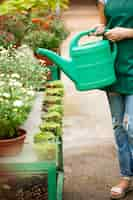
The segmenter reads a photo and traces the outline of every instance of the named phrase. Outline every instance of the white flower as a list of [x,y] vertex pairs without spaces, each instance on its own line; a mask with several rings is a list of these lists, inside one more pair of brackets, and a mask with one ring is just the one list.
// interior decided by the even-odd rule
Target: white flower
[[4,77],[6,75],[3,73],[1,74],[0,75],[2,77]]
[[13,78],[18,78],[19,80],[20,76],[20,75],[16,73],[15,73],[10,76]]
[[4,100],[4,104],[7,103],[5,104],[9,104],[9,102],[6,98],[6,100]]
[[13,79],[10,79],[9,84],[9,86],[15,86],[18,87],[16,86],[21,87],[22,85],[22,83]]
[[23,87],[22,86],[21,91],[24,93],[28,92],[27,91],[27,89]]
[[30,96],[34,96],[35,92],[33,90],[29,90],[28,92],[27,90],[27,94]]
[[8,93],[3,93],[2,96],[8,98],[10,97],[10,94]]
[[6,85],[5,84],[5,82],[4,81],[0,81],[0,86]]
[[23,102],[21,100],[18,100],[14,101],[13,105],[16,107],[22,107],[23,106]]
[[7,50],[3,48],[0,52],[1,55],[4,54],[8,53],[7,52]]
[[15,108],[14,107],[13,112],[17,112],[18,110],[19,109]]
[[31,86],[28,88],[31,90],[33,90],[33,87]]
[[1,103],[3,100],[4,102],[3,98],[0,98]]

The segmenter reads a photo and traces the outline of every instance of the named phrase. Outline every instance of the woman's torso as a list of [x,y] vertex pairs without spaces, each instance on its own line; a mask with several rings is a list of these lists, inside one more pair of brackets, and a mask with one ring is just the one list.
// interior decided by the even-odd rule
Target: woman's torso
[[[109,91],[118,92],[125,94],[133,94],[133,39],[127,39],[116,43],[118,47],[118,53],[115,66],[116,68],[117,82],[109,87],[108,88]],[[103,0],[107,2],[105,2],[105,15],[107,19],[107,28],[112,29],[110,28],[118,27],[133,28],[133,0],[119,0],[121,1],[113,0]]]

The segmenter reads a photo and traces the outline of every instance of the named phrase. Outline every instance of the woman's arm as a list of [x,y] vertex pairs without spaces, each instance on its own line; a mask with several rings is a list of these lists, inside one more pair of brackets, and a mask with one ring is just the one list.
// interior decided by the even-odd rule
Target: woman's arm
[[108,39],[114,42],[120,41],[126,39],[133,39],[133,28],[116,27],[106,32],[105,35]]
[[99,14],[100,23],[105,25],[106,27],[107,21],[107,20],[104,14],[104,3],[98,2],[98,6]]
[[129,28],[131,29],[127,28],[127,37],[129,38],[133,38],[133,28]]
[[95,30],[97,31],[93,34],[96,35],[102,35],[104,33],[106,24],[106,18],[104,14],[104,3],[100,2],[102,1],[100,0],[98,3],[99,18],[99,24],[96,24],[93,28],[97,29]]
[[[133,37],[133,28],[132,28],[116,27],[112,29],[111,29],[105,33],[105,35],[109,40],[113,41],[113,42],[122,40],[127,39],[132,39]],[[104,14],[104,0],[99,0],[98,5],[99,15],[100,23],[98,28],[97,29],[97,33],[102,33],[102,25],[103,27],[107,25],[107,20],[105,15]]]

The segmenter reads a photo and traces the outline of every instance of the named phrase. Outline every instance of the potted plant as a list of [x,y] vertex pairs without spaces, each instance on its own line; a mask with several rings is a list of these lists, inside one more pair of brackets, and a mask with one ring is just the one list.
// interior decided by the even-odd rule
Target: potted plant
[[[57,3],[57,1],[52,1],[37,0],[39,1],[33,0],[28,0],[30,1],[24,0],[13,0],[9,1],[5,1],[0,4],[0,31],[1,29],[6,32],[11,33],[15,36],[15,38],[17,45],[20,44],[24,36],[25,35],[30,34],[34,28],[35,26],[37,31],[40,28],[49,31],[49,27],[50,28],[50,32],[55,34],[56,36],[56,44],[57,42],[57,38],[61,40],[64,37],[62,37],[66,31],[64,26],[61,20],[54,18],[53,16],[56,10],[58,4],[62,9],[66,8],[67,4],[68,4],[68,0],[62,0]],[[40,13],[44,13],[42,19],[38,18],[40,17],[33,18],[34,15],[40,15]],[[58,34],[60,32],[60,39],[57,33],[56,26],[58,30]],[[55,39],[52,35],[49,37],[52,37],[52,43]],[[30,37],[32,36],[31,34]]]
[[45,98],[43,104],[43,108],[41,108],[45,111],[47,111],[49,108],[50,107],[56,104],[57,105],[62,105],[62,98],[58,96],[45,96]]
[[[24,38],[23,43],[27,44],[32,48],[35,53],[35,56],[40,59],[44,60],[46,65],[49,66],[53,65],[52,61],[51,61],[47,58],[40,55],[36,54],[36,50],[40,47],[40,48],[44,48],[49,49],[55,51],[59,53],[60,50],[59,49],[62,42],[68,36],[68,32],[65,27],[61,19],[59,20],[55,19],[50,21],[50,22],[46,22],[45,19],[44,20],[45,22],[41,23],[43,22],[40,22],[37,29],[32,31],[30,31],[26,34]],[[46,24],[50,27],[46,29]],[[45,27],[44,29],[44,24],[45,23]],[[48,24],[49,23],[49,26]]]
[[42,120],[46,121],[47,122],[51,122],[52,121],[62,124],[62,116],[59,112],[53,111],[51,112],[49,112],[42,116]]
[[34,135],[34,143],[39,143],[47,141],[55,141],[56,137],[55,136],[52,132],[45,131],[41,132],[41,131],[37,133]]
[[61,124],[54,122],[45,122],[41,124],[40,129],[43,133],[43,131],[47,131],[50,132],[48,131],[52,132],[55,136],[61,136],[62,134],[62,128]]
[[58,96],[63,97],[64,95],[64,88],[52,88],[54,89],[50,88],[48,89],[46,89],[45,94],[48,96]]
[[4,30],[0,30],[0,46],[2,46],[6,48],[11,45],[15,45],[15,39],[13,34],[5,31]]
[[50,33],[43,30],[36,30],[32,32],[30,32],[26,35],[24,39],[24,43],[29,45],[33,50],[34,51],[36,51],[39,47],[44,48],[51,49],[58,48],[58,47],[60,43],[59,37],[58,39],[54,33]]
[[56,106],[56,110],[59,110],[62,114],[63,112],[62,105],[64,93],[64,87],[62,83],[63,82],[59,80],[57,81],[53,81],[47,82],[45,88],[46,86],[45,97],[43,103],[43,108],[41,108],[45,111],[48,111],[50,108],[54,106],[54,110]]
[[33,149],[35,152],[38,160],[42,161],[47,160],[56,160],[57,150],[57,143],[53,141],[46,141],[44,142],[38,143],[34,143],[33,145]]
[[[26,131],[19,127],[23,124],[26,119],[31,107],[30,108],[30,103],[27,101],[31,101],[31,97],[30,95],[28,100],[28,94],[27,96],[28,91],[23,92],[22,87],[22,86],[17,86],[14,90],[9,86],[8,88],[7,83],[7,81],[3,79],[2,82],[6,82],[1,86],[0,93],[1,93],[0,100],[0,156],[5,156],[14,155],[20,152],[22,148],[26,135]],[[27,95],[26,99],[22,99],[23,95]],[[21,83],[17,81],[18,85]]]
[[45,131],[41,131],[37,133],[34,136],[34,140],[33,149],[35,152],[39,160],[56,160],[57,148],[57,144],[55,135],[51,132]]
[[35,25],[31,22],[29,17],[25,14],[17,13],[15,15],[7,14],[9,15],[1,16],[0,19],[0,33],[1,31],[0,38],[1,42],[0,44],[5,47],[11,46],[9,45],[12,44],[16,47],[20,46],[22,41],[24,37],[27,32],[33,30],[35,27]]
[[51,81],[46,83],[46,88],[64,88],[64,86],[61,80],[57,80],[55,81]]
[[11,48],[7,49],[1,48],[0,51],[0,156],[15,155],[21,151],[24,141],[26,135],[26,131],[20,128],[23,124],[27,118],[32,106],[33,101],[35,96],[35,89],[39,88],[41,83],[41,79],[44,74],[44,69],[40,67],[37,61],[34,57],[29,48],[25,47],[21,47],[20,49],[15,49]]
[[64,110],[62,105],[54,105],[48,108],[48,113],[55,112],[59,112],[57,113],[61,114],[62,117],[64,113]]

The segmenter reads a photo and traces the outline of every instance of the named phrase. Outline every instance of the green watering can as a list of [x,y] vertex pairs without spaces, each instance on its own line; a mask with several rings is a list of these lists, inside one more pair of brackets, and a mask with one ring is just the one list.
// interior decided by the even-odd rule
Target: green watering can
[[116,80],[114,68],[114,64],[117,53],[117,47],[115,43],[113,43],[112,49],[110,46],[110,42],[107,40],[100,40],[85,44],[79,46],[79,42],[82,37],[87,35],[91,35],[94,30],[88,30],[90,31],[81,32],[75,36],[72,40],[70,44],[70,58],[71,59],[67,60],[61,57],[54,52],[46,49],[40,48],[37,50],[37,54],[39,54],[47,57],[51,60],[73,81],[75,85],[77,90],[81,91],[85,91],[95,89],[100,89],[104,88],[104,87],[112,84]]

